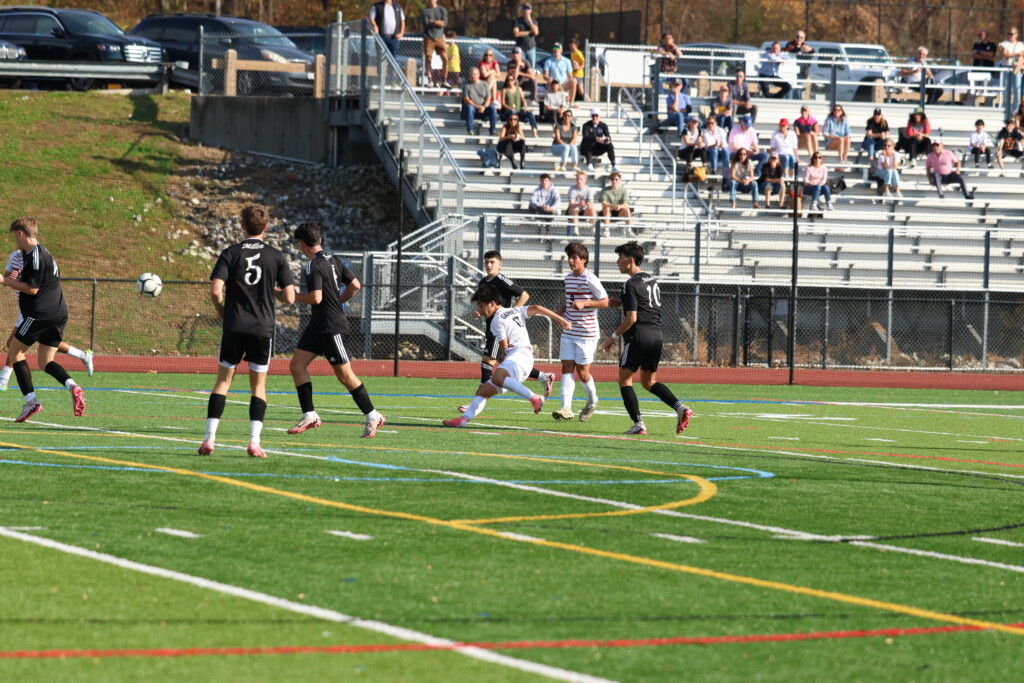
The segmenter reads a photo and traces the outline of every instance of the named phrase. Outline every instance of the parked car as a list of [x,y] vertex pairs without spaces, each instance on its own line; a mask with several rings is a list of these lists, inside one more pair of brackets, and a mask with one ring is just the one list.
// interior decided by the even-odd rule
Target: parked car
[[[0,40],[0,62],[23,61],[26,59],[26,52],[24,48],[5,41]],[[16,87],[20,83],[20,79],[16,77],[10,77],[0,76],[0,86],[9,87]]]
[[[190,70],[199,70],[200,40],[200,27],[207,38],[203,51],[205,73],[210,74],[208,92],[221,92],[223,87],[222,76],[210,70],[211,59],[224,59],[229,49],[235,49],[239,60],[265,61],[279,63],[314,64],[314,55],[297,47],[294,42],[272,26],[247,19],[206,14],[177,13],[147,16],[128,33],[134,36],[142,36],[162,45],[170,62],[186,62]],[[264,72],[239,70],[236,92],[241,95],[268,94],[311,94],[313,86],[314,73]]]
[[[159,44],[143,37],[131,37],[98,11],[72,9],[53,9],[45,7],[11,7],[0,10],[0,39],[24,49],[30,61],[85,61],[159,63],[165,59]],[[86,78],[68,79],[72,88],[83,90],[93,86],[96,79]]]
[[[815,82],[811,89],[815,92],[828,93],[832,67],[836,67],[837,86],[836,99],[846,101],[857,101],[866,102],[872,100],[872,90],[876,80],[891,81],[898,73],[898,69],[883,45],[854,43],[845,43],[821,41],[806,41],[815,51],[810,57],[807,73],[808,78]],[[770,40],[762,46],[764,50],[772,44]]]
[[717,79],[732,79],[738,70],[743,69],[748,76],[755,76],[761,55],[755,46],[739,44],[709,43],[688,43],[679,45],[684,56],[677,63],[677,73],[689,77],[696,76],[703,72]]
[[275,28],[290,39],[301,50],[314,54],[326,54],[327,32],[325,28],[321,26],[276,26]]

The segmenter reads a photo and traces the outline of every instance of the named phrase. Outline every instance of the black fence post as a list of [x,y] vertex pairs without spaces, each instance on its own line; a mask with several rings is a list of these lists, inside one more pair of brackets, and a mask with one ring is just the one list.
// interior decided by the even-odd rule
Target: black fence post
[[823,369],[827,368],[827,364],[829,337],[830,313],[830,290],[826,286],[825,291],[823,328],[822,333],[821,366]]
[[744,295],[744,313],[742,347],[743,366],[748,366],[749,362],[750,330],[751,317],[750,306],[750,296],[749,291]]
[[[798,271],[799,265],[799,215],[794,207],[793,215],[791,281],[787,323],[788,341],[788,349],[789,385],[795,385],[795,364],[796,342],[795,326],[796,320],[795,314],[797,299]],[[794,165],[794,178],[799,178],[799,163]]]
[[92,280],[91,305],[90,338],[90,344],[89,348],[95,350],[96,334],[96,318],[97,296],[97,281],[94,277]]
[[695,226],[694,265],[694,282],[700,282],[700,270],[701,248],[702,226],[701,222],[697,222]]
[[455,294],[455,257],[450,255],[448,258],[447,291],[446,311],[447,315],[447,336],[445,354],[445,360],[451,361],[453,356],[453,350],[455,331],[455,314],[454,310]]
[[954,322],[956,301],[951,299],[948,320],[948,350],[948,369],[953,371],[954,365],[954,360],[953,356],[954,348]]
[[735,368],[739,363],[740,347],[741,343],[740,334],[740,295],[738,289],[733,295],[733,318],[732,349],[730,363]]
[[405,150],[400,148],[398,160],[398,195],[397,206],[399,214],[398,226],[399,230],[397,245],[395,276],[395,316],[393,350],[394,357],[393,368],[393,377],[399,377],[400,350],[399,346],[400,338],[400,317],[402,286],[402,255],[404,235],[404,208],[403,199],[405,163]]

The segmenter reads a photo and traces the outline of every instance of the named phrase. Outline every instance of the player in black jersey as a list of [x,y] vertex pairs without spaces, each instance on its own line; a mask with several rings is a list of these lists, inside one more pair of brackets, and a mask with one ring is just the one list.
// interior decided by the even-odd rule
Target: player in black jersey
[[622,337],[625,344],[621,357],[618,382],[625,407],[635,424],[625,434],[646,434],[646,429],[640,412],[638,399],[633,388],[633,376],[639,368],[643,386],[677,412],[677,433],[681,433],[687,428],[693,411],[676,398],[667,386],[657,381],[656,374],[661,358],[663,339],[661,323],[661,300],[657,279],[639,269],[644,257],[643,248],[634,241],[616,247],[618,271],[630,276],[624,285],[621,300],[610,300],[609,306],[623,308],[624,320],[604,343],[603,348],[608,352],[617,338]]
[[211,274],[211,300],[218,313],[224,320],[217,379],[209,400],[205,439],[198,451],[201,456],[214,452],[216,433],[236,367],[244,358],[247,362],[252,395],[249,403],[250,439],[247,451],[251,457],[267,457],[259,444],[266,410],[266,374],[269,368],[275,327],[275,298],[284,303],[295,303],[295,292],[292,275],[286,258],[281,252],[264,242],[264,236],[269,227],[269,214],[263,206],[249,204],[241,212],[242,227],[248,238],[222,251]]
[[[305,270],[306,292],[295,296],[299,302],[311,304],[311,317],[297,344],[290,366],[303,415],[300,420],[288,433],[294,435],[319,426],[321,421],[314,408],[312,385],[307,368],[318,355],[323,355],[331,365],[338,379],[350,392],[356,404],[366,417],[366,424],[361,438],[373,438],[379,428],[385,424],[385,417],[376,411],[364,385],[352,370],[343,340],[348,331],[348,323],[342,305],[360,289],[360,284],[351,271],[322,247],[320,225],[309,222],[299,225],[294,235],[300,249],[309,260]],[[339,293],[343,284],[345,289]]]
[[85,404],[81,389],[61,365],[54,361],[68,318],[68,310],[62,291],[58,266],[49,251],[38,242],[38,227],[34,218],[22,216],[11,223],[9,230],[18,249],[23,252],[24,261],[22,269],[3,276],[3,284],[19,292],[19,308],[23,318],[22,324],[16,329],[8,350],[19,385],[24,397],[24,407],[16,422],[23,422],[43,409],[36,396],[25,352],[38,341],[38,366],[69,390],[73,403],[73,413],[77,418],[84,414]]
[[[486,275],[479,281],[477,289],[487,285],[495,288],[499,295],[499,305],[504,308],[512,308],[526,305],[529,295],[522,287],[501,273],[502,259],[500,252],[495,249],[484,253],[484,264]],[[501,353],[499,342],[495,338],[491,330],[491,321],[489,318],[485,327],[485,339],[481,359],[481,387],[490,380]],[[541,372],[536,367],[530,371],[528,379],[535,379],[542,382],[545,388],[544,397],[550,396],[555,378],[554,374]],[[458,407],[460,412],[466,412],[468,405]],[[473,317],[479,317],[479,312],[473,311]]]

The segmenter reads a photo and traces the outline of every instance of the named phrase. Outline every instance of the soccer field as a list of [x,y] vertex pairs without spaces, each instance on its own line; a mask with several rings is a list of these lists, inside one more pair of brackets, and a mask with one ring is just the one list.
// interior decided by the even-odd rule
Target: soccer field
[[554,400],[538,415],[520,398],[494,398],[468,430],[440,427],[476,388],[472,381],[364,378],[387,423],[373,440],[361,440],[362,416],[334,378],[313,378],[322,427],[293,437],[284,432],[300,417],[290,378],[270,376],[263,460],[248,458],[247,383],[237,378],[212,456],[198,457],[212,376],[100,374],[86,382],[86,417],[74,419],[67,391],[38,387],[44,411],[25,424],[15,424],[21,394],[7,391],[0,438],[0,679],[82,681],[155,680],[268,680],[491,681],[547,679],[575,681],[1016,680],[1024,646],[1024,393],[674,384],[673,389],[696,413],[687,432],[675,435],[675,413],[639,389],[648,436],[622,436],[630,423],[613,384],[598,384],[602,402],[590,423],[553,421]]

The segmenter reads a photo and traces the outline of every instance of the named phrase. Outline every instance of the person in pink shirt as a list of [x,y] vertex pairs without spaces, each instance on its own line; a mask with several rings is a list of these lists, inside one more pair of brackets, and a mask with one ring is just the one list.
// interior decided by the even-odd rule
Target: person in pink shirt
[[799,145],[804,147],[807,151],[809,155],[813,155],[818,149],[818,137],[820,133],[820,123],[811,115],[809,107],[805,105],[800,110],[801,116],[794,121],[794,128],[798,136]]
[[831,197],[831,189],[827,183],[828,171],[823,162],[823,155],[819,152],[815,152],[811,157],[810,164],[804,169],[804,193],[810,197],[809,211],[817,202],[818,210],[822,209],[820,198],[824,198],[825,205],[830,210],[834,208]]
[[962,194],[966,200],[974,199],[974,193],[967,190],[963,177],[960,173],[961,165],[959,158],[952,152],[945,149],[941,141],[937,140],[932,142],[932,152],[928,154],[926,161],[926,170],[930,182],[935,185],[940,199],[944,199],[943,183],[959,183]]

